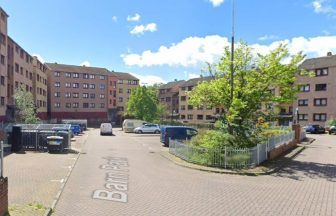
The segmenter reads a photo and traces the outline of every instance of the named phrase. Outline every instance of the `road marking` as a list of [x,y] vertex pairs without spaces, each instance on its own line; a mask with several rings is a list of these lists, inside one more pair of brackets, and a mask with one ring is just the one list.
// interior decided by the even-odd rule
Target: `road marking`
[[63,183],[64,181],[64,179],[60,179],[62,180],[51,180],[51,182],[58,182]]

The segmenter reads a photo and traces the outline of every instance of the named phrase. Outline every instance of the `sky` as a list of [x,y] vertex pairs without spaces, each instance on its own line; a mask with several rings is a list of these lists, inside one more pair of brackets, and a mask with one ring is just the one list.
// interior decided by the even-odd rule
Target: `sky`
[[[103,67],[111,70],[131,73],[140,78],[142,84],[164,83],[177,79],[188,79],[197,77],[204,73],[205,62],[215,63],[223,52],[225,46],[229,45],[231,34],[232,15],[231,17],[232,0],[84,0],[31,0],[27,1],[17,0],[0,0],[0,5],[9,15],[8,25],[9,35],[27,51],[32,55],[36,55],[46,62]],[[243,40],[253,47],[254,52],[265,54],[276,47],[279,43],[287,43],[291,54],[302,51],[309,57],[315,57],[324,56],[329,51],[336,53],[336,0],[235,0],[236,18],[235,22],[236,40]]]

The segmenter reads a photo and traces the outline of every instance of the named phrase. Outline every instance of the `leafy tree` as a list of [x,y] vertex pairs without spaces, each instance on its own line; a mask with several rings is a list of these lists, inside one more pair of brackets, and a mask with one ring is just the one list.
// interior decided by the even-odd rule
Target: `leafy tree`
[[157,109],[158,111],[157,104],[158,104],[157,99],[155,92],[151,89],[146,87],[147,86],[142,86],[133,90],[127,104],[127,114],[135,117],[135,118],[144,120],[150,122],[156,119],[157,117]]
[[14,95],[15,103],[18,110],[17,110],[16,114],[16,118],[19,122],[23,122],[29,124],[33,124],[37,123],[40,119],[37,117],[34,100],[32,93],[25,90],[24,86],[22,85],[17,89],[15,94]]
[[[253,145],[254,129],[259,117],[267,117],[268,112],[262,112],[261,105],[273,104],[274,105],[292,103],[298,90],[293,85],[300,70],[298,66],[305,57],[300,53],[291,57],[285,45],[281,45],[268,54],[253,56],[251,48],[244,43],[240,43],[234,54],[235,55],[234,66],[234,86],[233,97],[231,97],[230,91],[231,87],[230,83],[231,77],[230,69],[231,65],[231,54],[229,48],[225,48],[224,54],[218,63],[210,67],[212,71],[210,72],[217,78],[208,82],[202,82],[190,92],[190,103],[196,106],[202,105],[207,106],[224,108],[221,118],[223,129],[245,142],[245,145]],[[280,94],[275,94],[270,89],[278,89]],[[273,113],[269,112],[270,116]]]

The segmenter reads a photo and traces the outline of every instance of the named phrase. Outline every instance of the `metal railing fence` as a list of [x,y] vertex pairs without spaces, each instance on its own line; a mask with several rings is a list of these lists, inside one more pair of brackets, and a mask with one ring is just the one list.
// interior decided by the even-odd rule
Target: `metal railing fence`
[[266,144],[258,144],[254,147],[250,148],[237,148],[225,147],[218,149],[205,148],[188,145],[178,140],[170,140],[169,145],[169,152],[174,155],[188,162],[189,162],[206,166],[236,169],[254,167],[260,164],[268,159],[268,153],[272,150],[280,146],[288,143],[294,140],[295,136],[294,132],[289,133],[270,138]]

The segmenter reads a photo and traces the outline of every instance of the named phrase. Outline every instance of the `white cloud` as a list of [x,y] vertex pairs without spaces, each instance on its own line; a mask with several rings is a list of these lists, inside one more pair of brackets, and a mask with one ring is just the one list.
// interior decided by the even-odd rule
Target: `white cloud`
[[38,60],[42,63],[45,63],[45,61],[42,57],[42,56],[38,54],[34,54],[31,56],[36,56]]
[[127,19],[127,21],[132,22],[132,21],[135,22],[139,21],[141,17],[137,12],[136,14],[132,16],[128,16]]
[[217,7],[221,5],[223,2],[224,4],[224,0],[207,0],[212,3],[213,7]]
[[265,35],[260,37],[257,39],[261,41],[274,40],[279,39],[279,37],[275,35]]
[[188,75],[188,79],[198,78],[201,76],[199,74],[189,73]]
[[161,77],[153,75],[140,75],[135,73],[131,73],[132,75],[136,77],[140,80],[140,84],[143,85],[151,85],[155,84],[166,83],[166,81],[161,78]]
[[319,14],[323,14],[332,15],[336,14],[336,9],[332,7],[333,6],[328,3],[329,1],[327,0],[314,0],[312,3],[313,9],[314,7],[314,12]]
[[117,22],[118,20],[117,16],[112,16],[112,18],[113,22]]
[[157,31],[157,27],[156,23],[150,23],[146,25],[136,25],[130,32],[131,34],[136,35],[142,35],[146,32],[153,32]]
[[89,61],[85,61],[81,63],[80,66],[83,66],[90,67],[90,65],[91,65]]
[[[146,67],[167,65],[170,66],[195,67],[204,66],[205,62],[213,63],[217,61],[223,53],[223,48],[230,45],[229,41],[226,37],[222,37],[218,35],[212,35],[204,37],[189,37],[178,43],[170,46],[162,46],[156,51],[146,50],[140,54],[132,53],[121,55],[125,64],[129,66],[133,66]],[[258,44],[252,44],[253,52],[263,54],[265,54],[274,49],[281,43],[287,43],[290,54],[295,54],[301,51],[310,57],[325,56],[329,51],[336,52],[336,36],[318,36],[310,38],[300,37],[296,37],[291,39],[276,41],[266,45]]]

